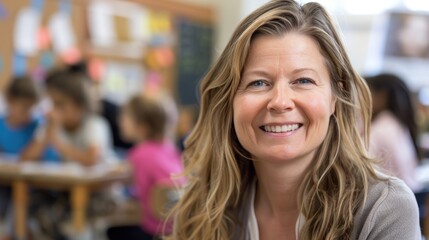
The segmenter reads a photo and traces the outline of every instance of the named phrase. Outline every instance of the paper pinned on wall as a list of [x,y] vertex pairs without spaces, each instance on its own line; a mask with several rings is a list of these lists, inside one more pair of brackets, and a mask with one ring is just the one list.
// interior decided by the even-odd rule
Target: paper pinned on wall
[[173,50],[169,47],[168,46],[166,47],[161,47],[155,50],[155,57],[160,65],[160,66],[165,68],[170,67],[174,64],[175,58]]
[[62,53],[71,49],[75,47],[76,43],[76,40],[69,14],[62,12],[58,12],[51,17],[49,24],[49,31],[51,35],[52,43],[55,51],[61,54]]
[[0,0],[0,19],[5,18],[7,17],[7,13],[5,8],[3,2]]
[[70,0],[61,0],[59,3],[59,11],[65,13],[70,14],[72,10],[72,8]]
[[31,7],[36,10],[38,11],[42,11],[43,9],[44,4],[44,0],[31,0]]
[[65,63],[68,64],[73,64],[79,62],[81,59],[81,53],[79,49],[75,47],[72,47],[67,50],[62,52],[60,55],[61,60]]
[[4,67],[4,62],[2,57],[0,55],[0,73],[3,71]]
[[27,60],[25,56],[21,54],[17,53],[16,52],[13,56],[13,74],[16,76],[22,76],[26,74],[27,70]]
[[149,25],[151,33],[156,35],[163,34],[169,34],[172,30],[172,23],[171,17],[169,14],[161,12],[151,12],[150,14]]
[[40,12],[33,8],[27,8],[21,10],[18,14],[16,19],[14,31],[14,46],[16,52],[25,56],[33,56],[37,53],[38,47],[37,40],[36,42],[38,32],[40,25],[41,17]]
[[101,87],[101,92],[102,96],[112,102],[120,105],[124,103],[130,96],[140,92],[144,83],[144,70],[140,64],[133,64],[113,62],[108,62],[104,64],[104,68],[101,80],[100,79]]
[[55,59],[54,54],[50,51],[46,51],[41,55],[40,62],[42,67],[46,69],[49,69],[53,67],[55,63]]
[[102,1],[91,1],[91,4],[89,5],[88,18],[89,30],[91,37],[92,43],[96,46],[105,47],[112,46],[115,42],[115,34],[113,26],[113,18],[111,18],[112,12],[113,10],[109,3]]
[[129,23],[130,22],[128,18],[123,16],[113,16],[114,21],[114,25],[116,36],[116,40],[119,42],[128,42],[132,41],[132,37],[130,36]]
[[94,58],[90,60],[88,65],[88,69],[90,77],[95,81],[100,81],[103,75],[105,70],[105,66],[103,62],[100,59]]
[[155,71],[151,71],[147,73],[146,77],[146,81],[145,90],[148,92],[157,92],[161,89],[162,83],[162,76],[159,72]]
[[37,40],[38,44],[38,48],[41,50],[44,50],[49,48],[51,41],[51,37],[49,31],[46,27],[41,27],[38,31]]
[[92,44],[99,52],[111,55],[124,56],[128,58],[134,58],[141,59],[148,41],[150,37],[149,32],[148,14],[145,8],[141,7],[139,4],[128,1],[115,1],[93,0],[88,7],[88,29]]
[[35,68],[31,71],[31,76],[33,80],[39,83],[42,83],[46,76],[47,72],[47,70],[42,67],[39,66]]

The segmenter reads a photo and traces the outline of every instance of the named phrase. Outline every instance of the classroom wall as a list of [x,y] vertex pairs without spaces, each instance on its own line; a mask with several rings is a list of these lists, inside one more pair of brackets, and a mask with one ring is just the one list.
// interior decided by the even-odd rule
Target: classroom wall
[[372,29],[374,20],[377,18],[373,15],[358,15],[354,16],[350,15],[342,15],[340,16],[336,16],[337,21],[339,24],[343,37],[344,43],[345,45],[352,63],[356,70],[362,74],[366,73],[368,68],[367,63],[369,56]]
[[[145,84],[142,80],[149,82],[161,82],[162,87],[177,97],[180,103],[188,105],[197,103],[195,97],[184,99],[184,96],[195,96],[193,87],[200,79],[210,65],[212,57],[215,15],[212,7],[200,4],[196,5],[191,2],[167,0],[160,1],[144,0],[113,1],[105,6],[116,6],[116,9],[124,9],[125,5],[141,7],[139,14],[143,18],[142,10],[146,11],[149,23],[147,31],[152,32],[142,41],[131,38],[129,32],[131,20],[124,16],[124,10],[117,11],[109,10],[114,17],[103,17],[103,21],[99,27],[94,27],[94,20],[88,12],[97,10],[93,1],[81,0],[66,1],[54,0],[17,0],[15,1],[0,1],[0,5],[7,11],[6,17],[0,19],[0,35],[4,36],[0,45],[0,90],[4,89],[12,75],[29,74],[41,82],[49,69],[58,65],[75,62],[65,62],[60,53],[55,50],[51,40],[48,47],[42,49],[38,47],[34,54],[25,53],[21,54],[14,39],[16,26],[25,26],[25,24],[17,24],[21,11],[28,9],[42,16],[41,25],[33,28],[37,32],[27,31],[27,37],[21,37],[16,39],[35,39],[26,42],[35,42],[42,28],[48,29],[52,22],[53,17],[60,11],[62,2],[68,2],[70,11],[66,16],[71,16],[71,29],[75,34],[76,44],[72,47],[78,50],[83,59],[90,60],[90,73],[94,62],[100,63],[102,72],[98,78],[93,78],[100,81],[102,92],[107,96],[118,95],[111,100],[120,103],[130,95],[131,91],[141,91]],[[112,29],[114,37],[109,37],[108,45],[99,43],[93,39],[99,39],[92,29],[102,29],[106,31]],[[160,57],[167,58],[170,55],[173,61],[160,61]],[[49,64],[45,64],[45,58],[48,54],[51,60]],[[135,26],[136,13],[130,15]],[[37,8],[31,4],[41,3]],[[108,3],[101,1],[97,5]],[[164,25],[168,20],[168,28]],[[141,43],[136,48],[135,43]],[[181,60],[175,62],[176,57]],[[52,36],[52,31],[48,31]]]
[[[222,50],[223,50],[238,24],[242,19],[254,10],[268,1],[269,0],[236,0],[232,1],[228,0],[175,0],[178,2],[183,2],[212,7],[217,11],[216,28],[216,37],[214,53],[214,57],[218,57]],[[375,19],[375,15],[338,15],[336,18],[342,32],[345,44],[352,62],[355,67],[359,72],[364,73],[366,72],[366,63],[367,61],[373,20]]]
[[242,11],[245,7],[247,2],[259,2],[262,0],[233,0],[235,1],[227,0],[174,0],[182,3],[189,3],[197,5],[205,6],[213,8],[216,13],[215,27],[216,31],[214,52],[213,57],[215,58],[219,56],[221,52],[225,47],[234,30],[243,16]]

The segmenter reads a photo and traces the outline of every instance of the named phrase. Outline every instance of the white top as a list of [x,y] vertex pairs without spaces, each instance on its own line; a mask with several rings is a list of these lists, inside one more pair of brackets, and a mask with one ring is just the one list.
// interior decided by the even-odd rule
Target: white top
[[[94,145],[98,147],[100,154],[99,159],[101,163],[108,163],[115,162],[117,158],[116,157],[112,149],[112,139],[111,134],[106,121],[102,118],[98,116],[94,115],[90,115],[85,118],[82,125],[74,132],[72,133],[67,132],[63,129],[60,130],[59,135],[60,139],[73,146],[79,149],[84,149],[91,145]],[[46,125],[43,125],[39,130],[37,135],[39,139],[45,134],[46,130]],[[63,159],[66,161],[73,161],[70,159]]]
[[388,111],[384,111],[379,113],[373,122],[371,127],[370,142],[370,146],[369,151],[372,156],[378,158],[382,161],[380,165],[385,173],[392,175],[401,179],[414,191],[420,190],[421,186],[416,179],[415,170],[418,164],[417,155],[415,151],[411,136],[408,129],[404,126]]
[[259,230],[257,221],[254,208],[255,194],[255,185],[254,183],[250,189],[250,196],[249,194],[250,200],[250,209],[248,221],[249,236],[249,240],[259,240]]

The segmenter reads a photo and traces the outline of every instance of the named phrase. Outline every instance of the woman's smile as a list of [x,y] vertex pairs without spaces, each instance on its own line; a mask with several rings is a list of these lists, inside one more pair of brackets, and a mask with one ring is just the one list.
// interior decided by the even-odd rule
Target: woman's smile
[[274,136],[289,136],[297,132],[303,125],[302,123],[268,123],[270,124],[266,124],[259,127],[261,130],[269,135]]

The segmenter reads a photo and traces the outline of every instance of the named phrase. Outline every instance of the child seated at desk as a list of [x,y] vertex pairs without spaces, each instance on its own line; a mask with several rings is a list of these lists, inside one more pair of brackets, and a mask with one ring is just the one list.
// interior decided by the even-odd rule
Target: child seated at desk
[[61,161],[73,161],[86,166],[94,165],[101,162],[108,162],[115,159],[112,148],[111,136],[106,122],[100,117],[91,113],[91,109],[90,98],[87,91],[87,80],[85,75],[71,72],[64,70],[56,70],[49,75],[45,82],[47,93],[53,105],[52,109],[46,116],[46,124],[39,129],[36,137],[29,147],[22,156],[23,159],[30,160],[36,160],[41,159],[43,151],[48,147],[52,147],[59,154]]
[[[153,239],[163,234],[168,234],[171,230],[171,226],[168,222],[165,226],[163,220],[159,219],[155,213],[151,203],[151,195],[158,183],[175,185],[171,177],[175,174],[180,174],[183,170],[183,166],[180,155],[176,148],[166,136],[166,132],[167,114],[162,106],[158,102],[143,96],[133,96],[123,108],[120,121],[122,133],[126,139],[136,143],[135,147],[130,150],[128,156],[134,172],[134,185],[141,209],[141,226],[115,227],[108,229],[108,235],[110,240],[114,240],[125,239],[129,240],[138,239],[142,240],[149,239]],[[183,184],[182,179],[176,183]]]
[[0,151],[2,155],[13,156],[13,155],[17,157],[21,154],[22,150],[27,147],[32,139],[39,122],[36,118],[32,116],[32,109],[38,101],[39,97],[36,87],[32,80],[28,77],[19,77],[11,79],[11,80],[5,91],[5,100],[7,108],[7,113],[0,117]]
[[[111,135],[106,122],[100,117],[92,113],[90,98],[87,85],[89,81],[84,74],[76,73],[65,70],[55,70],[48,75],[45,82],[46,90],[48,96],[52,104],[52,108],[47,114],[45,124],[40,127],[34,139],[28,148],[22,155],[22,160],[43,160],[43,152],[48,148],[54,149],[58,154],[60,162],[73,162],[85,166],[93,166],[98,164],[114,162],[116,159],[112,149]],[[30,214],[36,218],[39,225],[39,231],[53,239],[64,236],[64,233],[60,230],[60,226],[68,220],[68,201],[63,201],[68,198],[68,192],[45,191],[38,190],[32,192],[32,200],[30,208]],[[107,203],[105,202],[111,200],[109,192],[98,192],[91,195],[90,208],[88,211],[97,211],[93,209]],[[54,208],[51,206],[61,206]]]
[[[2,156],[2,161],[7,161],[11,159],[18,159],[21,153],[29,144],[34,134],[39,122],[36,118],[32,116],[32,108],[38,101],[39,95],[33,80],[26,76],[22,77],[16,77],[11,79],[9,85],[6,87],[4,96],[7,110],[6,114],[0,117],[0,152]],[[6,187],[0,187],[0,218],[4,219],[8,226],[3,228],[10,228],[10,219],[6,219],[7,210],[12,208],[10,206],[10,188]],[[10,234],[10,229],[5,229],[3,233],[0,229],[0,240],[4,234]]]

